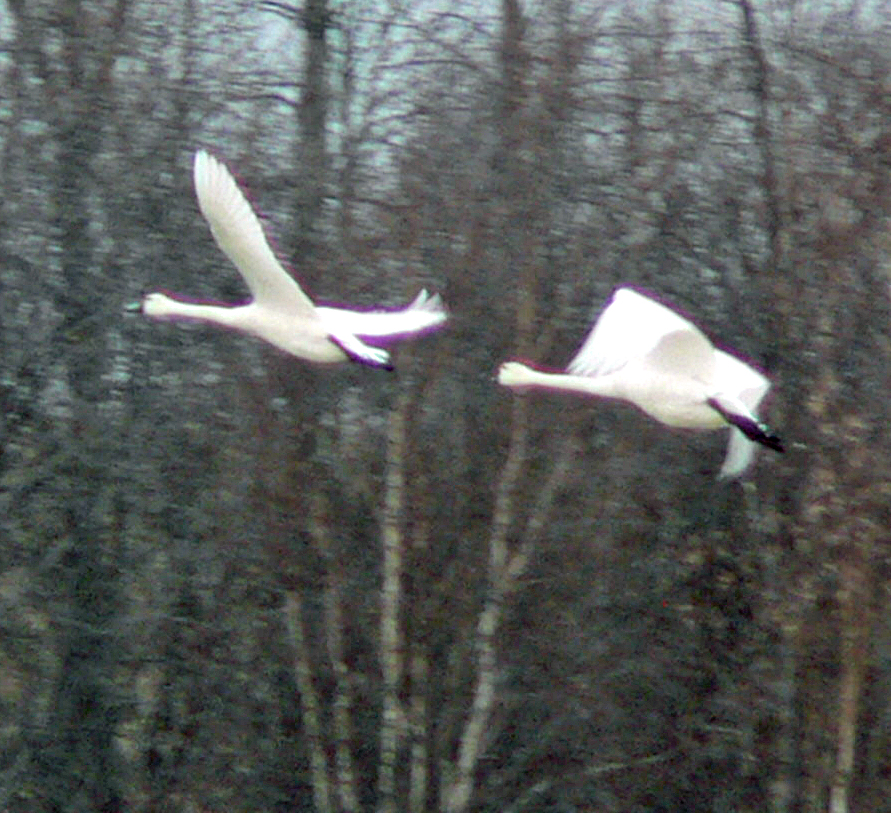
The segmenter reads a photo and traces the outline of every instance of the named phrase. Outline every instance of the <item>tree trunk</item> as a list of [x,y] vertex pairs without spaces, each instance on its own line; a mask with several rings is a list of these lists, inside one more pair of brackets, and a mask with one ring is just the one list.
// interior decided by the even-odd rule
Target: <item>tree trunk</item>
[[299,595],[293,591],[288,591],[285,596],[284,613],[286,625],[293,653],[293,670],[299,693],[305,735],[309,753],[311,782],[315,807],[318,813],[332,813],[331,788],[321,722],[322,711],[320,697],[315,687],[310,660],[303,627],[302,613]]
[[852,540],[848,546],[845,559],[841,564],[838,597],[841,626],[841,645],[838,724],[834,773],[830,792],[829,813],[849,813],[849,796],[855,760],[858,708],[861,691],[870,622],[866,584],[865,561],[860,540]]
[[329,96],[326,78],[328,56],[327,35],[330,19],[327,0],[305,0],[302,16],[302,23],[306,39],[302,92],[298,110],[299,137],[297,165],[300,169],[301,182],[297,187],[295,233],[293,238],[294,256],[301,259],[311,256],[320,246],[319,223],[324,203],[327,174],[326,131],[329,103]]
[[383,525],[383,582],[381,591],[380,656],[383,679],[383,701],[380,742],[380,762],[378,780],[378,809],[380,813],[396,813],[396,771],[403,716],[399,695],[399,686],[402,674],[402,637],[400,629],[400,609],[402,602],[402,576],[404,553],[404,538],[407,441],[406,429],[409,398],[407,386],[403,388],[391,413],[387,446],[386,486]]

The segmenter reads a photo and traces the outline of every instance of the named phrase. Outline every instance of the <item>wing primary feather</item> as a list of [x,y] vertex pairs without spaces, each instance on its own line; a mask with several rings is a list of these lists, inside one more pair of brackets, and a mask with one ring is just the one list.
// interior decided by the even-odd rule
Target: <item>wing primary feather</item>
[[780,453],[785,451],[782,441],[778,436],[769,434],[766,426],[748,416],[732,412],[723,407],[716,398],[709,398],[706,403],[714,409],[730,424],[736,427],[750,440],[761,444]]
[[265,235],[261,223],[233,177],[224,164],[204,150],[199,150],[195,155],[193,171],[196,194],[200,208],[220,249],[228,256],[243,277],[255,300],[274,306],[278,303],[286,302],[306,318],[315,318],[315,309],[313,303],[276,257]]

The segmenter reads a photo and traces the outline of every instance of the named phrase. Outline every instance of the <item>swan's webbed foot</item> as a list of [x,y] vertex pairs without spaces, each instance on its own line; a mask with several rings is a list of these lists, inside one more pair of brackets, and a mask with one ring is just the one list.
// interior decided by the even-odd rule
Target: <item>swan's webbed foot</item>
[[349,334],[329,334],[330,340],[340,347],[351,361],[361,364],[386,370],[393,371],[394,367],[390,360],[390,355],[387,350],[366,344],[353,335]]

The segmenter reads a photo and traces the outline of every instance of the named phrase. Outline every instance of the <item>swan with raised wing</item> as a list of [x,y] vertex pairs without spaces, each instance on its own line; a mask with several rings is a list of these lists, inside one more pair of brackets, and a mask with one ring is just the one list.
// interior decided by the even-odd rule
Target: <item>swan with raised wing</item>
[[153,292],[128,308],[158,319],[181,319],[206,321],[252,335],[304,360],[321,363],[336,363],[349,359],[370,365],[392,369],[388,350],[363,341],[369,339],[379,342],[420,333],[440,327],[448,317],[439,294],[430,295],[423,289],[413,301],[402,309],[366,311],[315,305],[277,259],[264,234],[260,221],[224,164],[202,149],[194,157],[193,176],[199,207],[218,245],[238,269],[252,297],[246,304],[229,306],[191,302],[185,298]]
[[759,372],[735,356],[716,348],[695,325],[663,304],[631,288],[618,288],[564,373],[543,372],[516,361],[503,363],[498,372],[498,383],[512,388],[536,387],[618,399],[632,403],[666,426],[699,429],[715,429],[729,426],[731,431],[727,453],[719,475],[722,479],[741,475],[752,461],[755,442],[782,453],[783,443],[758,420],[755,412],[769,388],[769,381]]

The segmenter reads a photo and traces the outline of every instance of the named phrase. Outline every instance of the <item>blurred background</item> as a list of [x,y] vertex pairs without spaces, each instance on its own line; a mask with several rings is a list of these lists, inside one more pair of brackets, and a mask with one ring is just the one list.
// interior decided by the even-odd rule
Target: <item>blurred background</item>
[[[556,0],[446,1],[4,0],[0,10],[0,804],[0,811],[399,811],[797,813],[891,810],[891,629],[889,625],[889,276],[891,185],[891,5],[863,0]],[[519,396],[494,384],[496,366],[511,356],[562,368],[617,284],[637,284],[690,315],[709,336],[767,372],[774,384],[761,413],[786,444],[785,456],[764,451],[743,481],[716,483],[727,434],[668,431],[629,406],[541,392]],[[320,301],[398,305],[425,287],[442,293],[452,312],[448,328],[395,349],[396,372],[307,365],[251,339],[207,326],[159,323],[123,313],[123,306],[153,288],[235,303],[247,293],[199,214],[191,182],[192,153],[207,147],[237,174],[301,283]]]

